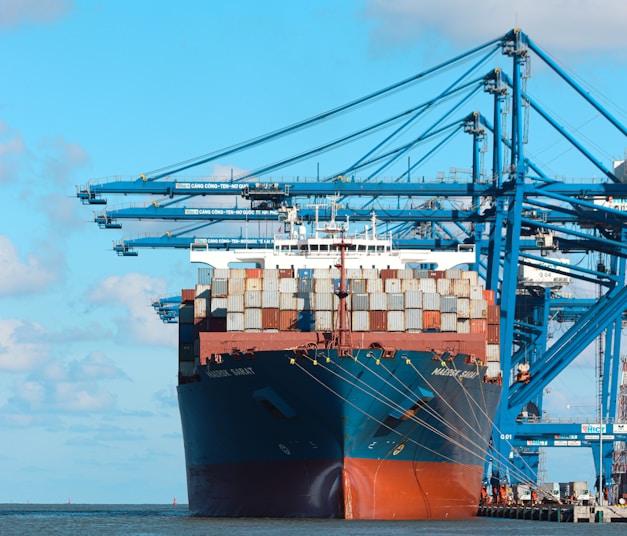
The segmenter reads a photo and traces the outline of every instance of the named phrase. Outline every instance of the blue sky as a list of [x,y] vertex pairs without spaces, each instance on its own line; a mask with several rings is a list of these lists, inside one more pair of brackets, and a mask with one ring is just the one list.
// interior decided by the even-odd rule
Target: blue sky
[[[177,367],[177,326],[161,324],[150,306],[152,299],[193,285],[196,272],[184,251],[142,251],[137,258],[117,258],[110,246],[121,235],[98,230],[91,210],[75,200],[75,185],[117,175],[127,178],[227,146],[324,111],[402,79],[518,27],[604,98],[625,124],[624,91],[627,81],[627,5],[618,0],[521,2],[446,0],[435,3],[418,0],[270,1],[133,0],[128,2],[85,0],[0,0],[0,41],[3,82],[0,92],[0,180],[5,200],[0,216],[0,389],[0,502],[161,503],[186,501],[185,466],[175,390]],[[550,455],[547,480],[592,480],[591,457],[587,452]],[[553,415],[567,414],[566,405],[594,405],[594,391],[575,397],[570,379],[558,379],[546,404]],[[547,141],[539,154],[554,173],[579,173],[570,156]],[[532,80],[546,99],[561,96],[559,83],[539,65]],[[563,98],[564,113],[576,128],[595,121],[595,116]],[[568,372],[594,386],[593,360],[584,357]],[[254,167],[255,162],[243,158],[216,162],[210,173]],[[607,160],[624,158],[625,143],[612,144],[595,138]]]

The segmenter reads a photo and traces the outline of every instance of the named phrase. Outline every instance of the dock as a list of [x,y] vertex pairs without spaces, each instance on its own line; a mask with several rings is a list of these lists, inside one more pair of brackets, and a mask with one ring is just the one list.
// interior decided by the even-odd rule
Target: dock
[[513,519],[559,522],[588,523],[627,523],[627,506],[579,505],[549,505],[545,504],[533,505],[513,505],[489,504],[479,506],[478,517],[489,517]]

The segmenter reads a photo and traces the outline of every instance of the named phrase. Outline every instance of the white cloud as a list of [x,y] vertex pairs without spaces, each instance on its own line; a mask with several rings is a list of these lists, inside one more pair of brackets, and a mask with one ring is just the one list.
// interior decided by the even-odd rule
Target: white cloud
[[74,7],[74,0],[0,0],[0,28],[12,28],[27,23],[45,24],[53,22],[67,15]]
[[2,276],[0,280],[0,296],[31,294],[45,288],[60,278],[53,264],[47,262],[41,256],[30,253],[24,260],[20,259],[17,249],[13,243],[8,237],[0,235],[0,272]]
[[624,30],[624,22],[627,18],[627,4],[622,0],[529,0],[522,1],[482,0],[473,3],[466,0],[441,0],[435,3],[422,0],[368,0],[364,15],[373,23],[372,41],[376,47],[403,46],[416,43],[441,47],[443,41],[453,42],[459,47],[474,46],[504,34],[517,26],[544,50],[554,50],[577,55],[602,51],[623,55],[627,42],[627,34]]
[[0,371],[18,372],[30,370],[38,366],[43,366],[48,360],[50,349],[48,345],[42,342],[40,336],[43,331],[41,326],[12,319],[0,319]]
[[99,352],[95,352],[80,360],[67,363],[55,362],[43,363],[29,374],[27,378],[18,380],[14,386],[14,393],[8,400],[2,411],[5,423],[17,426],[47,422],[33,416],[45,414],[74,413],[87,413],[109,411],[116,406],[116,396],[99,385],[103,380],[128,379],[125,373],[111,360]]
[[112,305],[118,305],[123,307],[125,313],[116,318],[117,332],[117,338],[142,344],[159,345],[172,345],[176,343],[177,334],[175,330],[165,329],[163,324],[151,306],[152,302],[156,297],[166,295],[166,286],[165,281],[137,273],[130,273],[123,276],[112,276],[103,281],[90,292],[89,299],[93,304]]

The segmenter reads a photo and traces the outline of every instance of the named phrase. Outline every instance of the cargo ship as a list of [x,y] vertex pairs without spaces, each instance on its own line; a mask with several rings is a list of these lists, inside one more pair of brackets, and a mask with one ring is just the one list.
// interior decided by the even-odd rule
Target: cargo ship
[[491,295],[480,285],[477,272],[461,269],[475,262],[474,246],[454,251],[394,250],[391,236],[377,234],[376,223],[350,236],[347,223],[331,219],[308,234],[294,208],[281,209],[284,232],[276,234],[270,249],[211,250],[200,241],[191,246],[190,261],[203,264],[196,287],[183,290],[179,318],[179,383],[177,387],[185,451],[189,506],[192,515],[230,517],[298,517],[358,519],[455,519],[477,515],[484,466],[501,388],[498,330],[500,313]]

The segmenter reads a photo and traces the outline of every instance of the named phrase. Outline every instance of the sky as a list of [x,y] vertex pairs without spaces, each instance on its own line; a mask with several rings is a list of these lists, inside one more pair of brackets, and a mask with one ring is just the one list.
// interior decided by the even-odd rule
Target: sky
[[[4,201],[0,221],[0,503],[166,503],[187,501],[183,445],[175,389],[177,377],[177,326],[162,324],[150,306],[152,300],[194,286],[196,271],[184,250],[144,250],[135,258],[117,257],[110,246],[121,235],[96,228],[91,210],[76,199],[76,186],[117,176],[131,178],[242,141],[334,107],[405,78],[519,27],[590,88],[625,122],[623,94],[627,81],[627,4],[619,0],[431,1],[414,0],[268,1],[136,0],[125,2],[89,0],[0,0],[0,42],[3,82],[0,91],[0,180]],[[569,409],[594,406],[594,359],[587,356],[570,366],[571,379],[557,379],[547,400],[547,410],[557,416],[580,417]],[[592,460],[587,450],[548,453],[546,481],[593,480]],[[537,154],[555,174],[581,173],[569,154],[547,143]],[[558,80],[542,78],[547,69],[535,63],[532,80],[545,102],[562,96]],[[601,147],[606,162],[624,158],[625,142],[593,137],[587,139]],[[597,119],[564,97],[564,115],[577,129]],[[229,169],[251,169],[257,162],[243,157],[217,161],[207,174],[218,175]],[[584,381],[589,391],[580,396],[573,392],[572,376]]]

